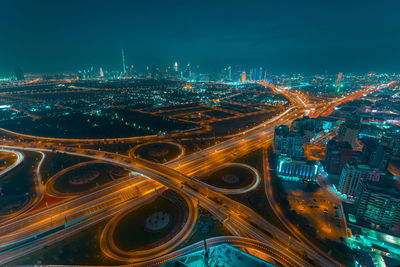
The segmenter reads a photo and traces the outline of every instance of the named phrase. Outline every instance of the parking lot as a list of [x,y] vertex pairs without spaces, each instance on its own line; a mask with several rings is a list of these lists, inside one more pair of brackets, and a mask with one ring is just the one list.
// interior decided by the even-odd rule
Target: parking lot
[[330,198],[320,190],[311,193],[298,190],[288,190],[288,200],[292,209],[309,220],[311,226],[315,228],[318,235],[321,239],[327,238],[335,241],[339,241],[341,237],[345,237],[345,228],[341,209],[337,200]]

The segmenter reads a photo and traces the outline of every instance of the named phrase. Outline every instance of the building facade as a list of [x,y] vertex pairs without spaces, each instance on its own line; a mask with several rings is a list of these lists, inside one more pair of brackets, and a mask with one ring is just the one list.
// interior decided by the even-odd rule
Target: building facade
[[282,125],[275,128],[274,139],[274,151],[277,155],[284,154],[293,157],[302,157],[304,154],[303,141],[304,143],[304,136],[300,134],[293,133],[289,131],[289,127],[285,125]]
[[379,181],[380,177],[380,173],[378,169],[371,168],[370,166],[353,163],[346,163],[346,164],[342,171],[339,182],[338,187],[338,191],[343,194],[347,195],[348,199],[349,198],[355,199],[361,181]]
[[311,161],[304,158],[292,158],[284,155],[278,156],[278,162],[276,172],[278,176],[286,180],[291,181],[301,182],[308,183],[317,183],[318,177],[319,166],[316,161]]
[[353,155],[352,146],[347,142],[341,142],[335,139],[330,139],[327,145],[325,160],[325,169],[328,174],[335,175],[340,175],[345,164],[354,160]]
[[360,221],[368,224],[372,228],[385,230],[391,232],[393,227],[400,222],[400,193],[395,186],[384,186],[378,183],[370,182],[362,182],[359,189],[358,196],[355,203],[357,221]]

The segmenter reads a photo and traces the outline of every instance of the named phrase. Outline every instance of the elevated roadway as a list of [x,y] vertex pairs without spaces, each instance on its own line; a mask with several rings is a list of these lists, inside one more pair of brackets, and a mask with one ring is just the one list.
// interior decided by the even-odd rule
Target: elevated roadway
[[[69,154],[89,157],[122,166],[136,171],[160,183],[145,180],[152,184],[147,186],[152,188],[157,187],[161,189],[167,187],[180,192],[197,201],[223,222],[227,228],[237,235],[250,237],[275,247],[279,251],[288,255],[302,265],[306,265],[304,259],[305,255],[316,263],[326,266],[335,266],[339,265],[332,258],[315,251],[303,242],[295,240],[272,225],[259,215],[245,206],[230,199],[219,193],[206,188],[192,177],[196,173],[232,160],[264,146],[272,141],[273,130],[276,125],[287,123],[294,119],[302,116],[310,106],[304,104],[293,107],[284,113],[267,122],[245,132],[240,133],[228,140],[205,150],[195,153],[172,162],[165,166],[144,161],[138,160],[131,162],[128,157],[109,153],[71,148],[66,148],[54,146],[51,150],[42,148],[30,148],[37,151],[50,151],[57,150]],[[41,223],[51,229],[53,221],[46,219],[37,217],[33,214],[24,218],[19,222],[14,224],[0,225],[0,243],[3,249],[8,246],[12,246],[17,242],[21,242],[30,236],[44,232],[36,226]],[[56,215],[60,224],[66,224],[66,220],[59,219],[65,214],[61,210]],[[325,104],[316,104],[314,109],[327,108]],[[42,211],[47,218],[49,209]],[[101,205],[104,201],[100,199],[95,203]],[[92,203],[87,203],[86,209],[90,209]],[[86,215],[79,214],[78,218],[85,218]],[[12,146],[3,146],[7,148],[17,148]]]

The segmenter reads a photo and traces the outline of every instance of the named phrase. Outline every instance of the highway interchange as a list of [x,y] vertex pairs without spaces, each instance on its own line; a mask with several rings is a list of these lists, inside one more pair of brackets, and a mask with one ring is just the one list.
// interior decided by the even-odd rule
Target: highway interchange
[[[112,258],[131,264],[142,265],[156,265],[194,250],[203,248],[200,243],[172,252],[182,241],[190,235],[198,216],[196,207],[198,203],[222,222],[236,237],[223,237],[210,239],[209,244],[225,242],[241,248],[251,248],[268,254],[278,263],[285,266],[305,266],[317,264],[325,266],[335,266],[342,265],[326,253],[320,250],[279,214],[277,214],[293,235],[289,235],[276,227],[254,211],[244,205],[233,200],[194,178],[198,174],[230,162],[255,150],[271,145],[274,127],[281,124],[287,124],[313,110],[313,116],[319,116],[343,102],[354,99],[373,89],[369,88],[362,92],[359,91],[328,102],[309,103],[298,94],[271,86],[274,91],[284,95],[292,102],[292,106],[279,115],[253,128],[231,136],[228,140],[211,147],[167,163],[163,165],[114,153],[65,146],[38,141],[32,136],[32,142],[15,142],[4,139],[0,148],[6,150],[41,152],[43,161],[45,153],[57,151],[110,163],[130,170],[135,174],[112,182],[88,194],[78,196],[39,210],[33,210],[0,222],[0,264],[4,264],[64,238],[108,218],[142,204],[159,195],[166,189],[172,189],[184,196],[190,207],[189,219],[176,241],[167,243],[161,248],[154,248],[139,254],[114,253],[110,249],[109,239],[103,238],[101,242],[102,251]],[[268,197],[271,205],[277,211],[276,203]],[[39,179],[38,190],[43,193],[42,184]],[[266,188],[267,197],[270,189]]]

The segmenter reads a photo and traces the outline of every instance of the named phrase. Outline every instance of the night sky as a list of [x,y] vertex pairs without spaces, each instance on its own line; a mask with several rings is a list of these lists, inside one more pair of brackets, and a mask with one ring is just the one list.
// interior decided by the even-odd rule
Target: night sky
[[107,1],[65,0],[0,0],[0,77],[9,74],[19,65],[26,73],[73,71],[90,67],[109,69],[121,68],[121,48],[125,49],[126,61],[141,71],[147,65],[167,65],[177,61],[182,65],[190,62],[208,71],[216,70],[222,66],[239,64],[246,67],[264,66],[273,73],[335,73],[339,71],[361,73],[370,71],[398,73],[400,65],[400,1],[339,0],[335,1],[325,0],[314,1],[300,0],[287,1],[251,0],[233,1],[185,0],[111,0]]

